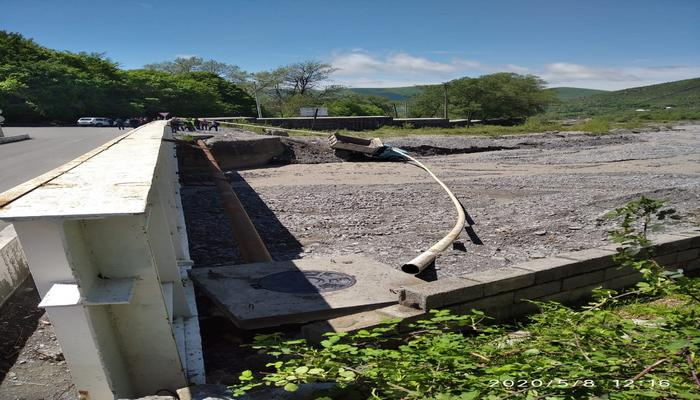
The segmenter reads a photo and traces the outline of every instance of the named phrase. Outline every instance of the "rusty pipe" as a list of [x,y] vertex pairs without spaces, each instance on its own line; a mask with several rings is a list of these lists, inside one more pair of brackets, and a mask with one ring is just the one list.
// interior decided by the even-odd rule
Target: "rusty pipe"
[[224,174],[218,163],[204,141],[200,139],[196,142],[198,146],[204,153],[208,161],[213,178],[221,197],[223,207],[230,220],[233,237],[238,246],[241,256],[246,263],[265,262],[271,262],[272,258],[239,199],[233,190],[229,181]]
[[457,222],[449,233],[427,250],[403,265],[401,269],[406,273],[417,274],[432,264],[439,254],[452,244],[459,236],[465,225],[466,217],[464,209],[459,201],[451,191],[434,173],[418,160],[399,149],[393,148],[393,150],[414,163],[428,173],[445,191],[453,203],[457,212]]

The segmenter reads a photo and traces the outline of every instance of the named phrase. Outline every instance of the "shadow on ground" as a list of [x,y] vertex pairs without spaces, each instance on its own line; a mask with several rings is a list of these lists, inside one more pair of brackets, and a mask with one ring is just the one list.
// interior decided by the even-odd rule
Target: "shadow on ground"
[[43,314],[45,310],[37,308],[40,300],[38,293],[35,288],[33,280],[30,277],[19,287],[0,309],[0,382],[4,381],[9,370],[15,363],[26,343],[36,329],[40,318]]

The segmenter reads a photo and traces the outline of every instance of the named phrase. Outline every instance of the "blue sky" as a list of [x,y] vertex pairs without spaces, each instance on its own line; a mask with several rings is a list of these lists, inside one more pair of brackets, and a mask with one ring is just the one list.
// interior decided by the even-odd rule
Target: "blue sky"
[[95,0],[0,0],[0,29],[21,33],[50,48],[74,51],[102,52],[125,68],[138,68],[145,64],[190,55],[195,55],[235,64],[248,71],[271,69],[277,66],[307,59],[319,59],[338,67],[332,83],[358,87],[380,87],[435,83],[463,76],[475,76],[500,71],[537,74],[548,81],[550,86],[567,86],[616,89],[700,76],[700,0],[553,0],[425,1],[403,0],[347,1],[325,0],[284,1],[244,0],[217,1]]

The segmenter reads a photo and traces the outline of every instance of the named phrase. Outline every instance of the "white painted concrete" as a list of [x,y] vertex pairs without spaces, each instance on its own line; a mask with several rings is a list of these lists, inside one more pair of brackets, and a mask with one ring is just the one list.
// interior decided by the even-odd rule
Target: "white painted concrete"
[[0,306],[11,296],[14,291],[29,275],[29,271],[26,259],[20,245],[14,228],[10,225],[0,231]]
[[139,397],[152,394],[161,389],[175,390],[190,383],[202,383],[204,374],[196,311],[190,281],[183,278],[182,266],[190,265],[177,184],[174,145],[161,139],[170,133],[162,120],[136,129],[94,151],[32,187],[6,192],[0,218],[14,224],[26,253],[30,269],[47,312],[53,323],[77,389],[86,392],[92,400]]

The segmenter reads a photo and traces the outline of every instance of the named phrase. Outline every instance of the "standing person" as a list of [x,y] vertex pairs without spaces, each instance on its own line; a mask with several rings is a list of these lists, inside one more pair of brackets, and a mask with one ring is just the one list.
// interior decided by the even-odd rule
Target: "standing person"
[[179,120],[178,118],[172,118],[170,121],[171,132],[173,133],[177,133],[178,130]]
[[186,127],[187,125],[187,130],[191,132],[193,132],[197,129],[195,129],[194,120],[193,118],[187,118],[185,121]]
[[194,124],[195,130],[200,130],[201,128],[201,123],[199,119],[197,118],[195,118],[193,122]]
[[213,121],[212,121],[210,125],[208,130],[211,130],[213,128],[217,133],[218,131],[219,122],[215,120]]
[[117,118],[115,121],[116,125],[118,128],[118,130],[124,130],[125,128],[124,124],[124,120],[121,118]]
[[204,119],[203,118],[200,122],[201,130],[209,130],[210,123],[208,120]]

